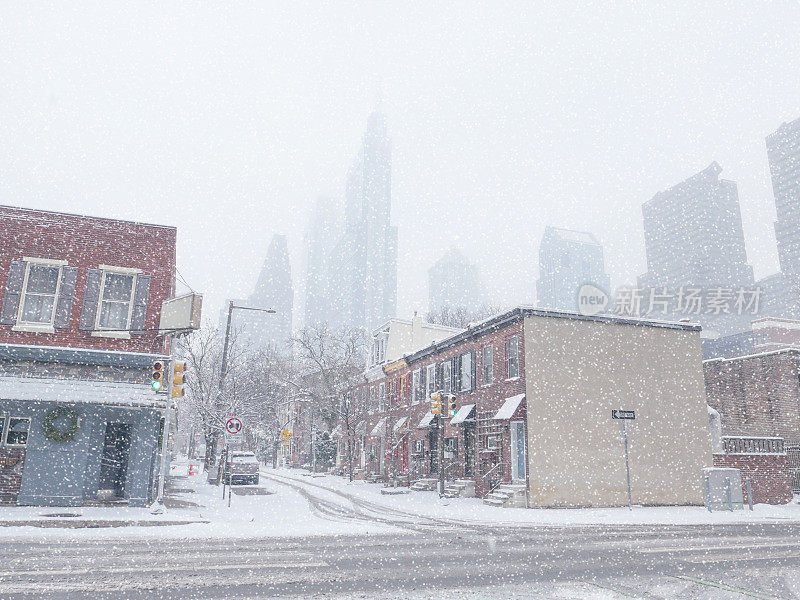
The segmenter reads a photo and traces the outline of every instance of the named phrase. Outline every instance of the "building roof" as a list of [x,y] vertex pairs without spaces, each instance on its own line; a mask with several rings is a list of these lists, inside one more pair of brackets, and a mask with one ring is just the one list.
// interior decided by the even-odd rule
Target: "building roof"
[[597,239],[592,233],[565,229],[548,226],[546,232],[552,232],[552,234],[565,241],[581,243],[595,245],[599,245],[599,241]]
[[664,321],[627,317],[620,317],[605,315],[584,315],[573,312],[543,309],[527,306],[519,306],[471,325],[468,329],[444,339],[414,353],[406,355],[405,359],[410,364],[439,351],[456,345],[467,339],[498,329],[507,324],[530,316],[600,322],[612,324],[629,325],[645,327],[652,327],[690,331],[701,331],[701,325],[694,323]]
[[32,217],[39,213],[56,216],[62,216],[76,218],[120,223],[177,230],[175,226],[155,224],[146,222],[134,221],[120,219],[79,214],[28,208],[5,205],[0,205],[0,210],[5,209],[30,213]]
[[794,347],[790,347],[788,348],[784,348],[758,353],[754,353],[746,355],[731,357],[730,358],[720,357],[708,359],[703,361],[703,364],[719,361],[720,362],[731,362],[748,359],[758,358],[785,353],[794,353],[800,355],[800,348]]

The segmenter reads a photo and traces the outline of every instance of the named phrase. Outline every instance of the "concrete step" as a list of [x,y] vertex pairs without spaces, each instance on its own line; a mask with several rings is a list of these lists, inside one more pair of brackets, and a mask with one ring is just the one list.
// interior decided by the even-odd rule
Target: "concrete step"
[[504,503],[502,500],[498,500],[490,497],[486,497],[483,501],[484,504],[497,507],[503,507]]

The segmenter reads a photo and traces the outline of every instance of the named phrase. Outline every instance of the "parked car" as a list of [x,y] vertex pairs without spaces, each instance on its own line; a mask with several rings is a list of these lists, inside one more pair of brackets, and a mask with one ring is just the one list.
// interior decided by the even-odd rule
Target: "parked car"
[[230,456],[224,479],[224,483],[231,485],[254,484],[258,484],[259,480],[259,472],[260,464],[254,453],[243,451],[233,451]]

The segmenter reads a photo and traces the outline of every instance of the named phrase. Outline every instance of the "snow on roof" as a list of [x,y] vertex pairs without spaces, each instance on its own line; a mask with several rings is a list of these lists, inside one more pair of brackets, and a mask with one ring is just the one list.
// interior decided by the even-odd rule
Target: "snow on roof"
[[166,396],[155,394],[148,385],[128,383],[19,377],[0,377],[0,399],[13,400],[58,402],[70,404],[88,404],[162,409],[166,407]]
[[498,411],[492,418],[494,420],[505,420],[509,419],[513,416],[520,404],[525,398],[525,394],[519,394],[506,399],[504,403]]
[[475,409],[476,404],[470,404],[461,406],[450,422],[451,425],[456,425],[464,422],[469,419]]
[[722,357],[711,358],[703,361],[703,364],[717,361],[724,362],[730,362],[747,359],[757,358],[784,353],[800,353],[800,347],[788,347],[786,348],[782,348],[775,350],[732,357],[728,358]]
[[382,417],[378,422],[372,430],[369,437],[379,437],[383,434],[382,430],[384,426],[386,421],[386,417]]
[[432,412],[428,411],[423,417],[418,425],[418,429],[425,429],[429,427],[433,420],[434,416]]
[[405,425],[408,420],[408,416],[404,416],[399,419],[398,420],[393,427],[393,432],[396,432],[395,433],[399,430]]

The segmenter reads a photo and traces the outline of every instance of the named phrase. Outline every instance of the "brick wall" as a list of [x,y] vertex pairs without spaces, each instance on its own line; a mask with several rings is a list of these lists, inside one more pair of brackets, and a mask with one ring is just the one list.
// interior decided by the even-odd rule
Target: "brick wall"
[[157,328],[162,301],[171,296],[174,288],[174,278],[176,243],[176,228],[92,217],[0,206],[0,302],[5,292],[7,279],[11,262],[26,257],[66,260],[69,266],[78,267],[76,290],[67,329],[57,329],[54,334],[12,331],[12,325],[0,325],[0,343],[77,347],[153,353],[165,352],[164,341],[154,330],[134,335],[127,339],[116,339],[105,337],[93,337],[90,332],[79,330],[79,323],[88,269],[96,269],[102,264],[139,269],[151,278],[145,328]]
[[709,405],[718,410],[721,416],[723,435],[783,437],[788,446],[800,444],[800,381],[798,377],[800,370],[800,350],[787,350],[779,352],[732,359],[712,359],[703,363],[707,399]]
[[[469,392],[454,391],[457,408],[467,404],[476,404],[476,412],[496,412],[509,397],[525,393],[525,363],[523,322],[521,318],[499,328],[464,340],[454,346],[425,356],[419,360],[391,373],[389,377],[360,385],[351,391],[355,394],[360,394],[362,388],[367,388],[367,398],[371,387],[378,389],[381,382],[386,383],[388,404],[388,382],[418,370],[425,372],[427,366],[438,363],[470,351],[475,350],[475,389]],[[434,477],[430,470],[429,429],[419,429],[418,424],[431,408],[426,396],[418,404],[412,404],[408,401],[395,405],[383,412],[369,415],[366,421],[367,446],[376,442],[368,436],[376,424],[385,417],[388,436],[387,449],[391,450],[398,440],[393,433],[393,427],[401,417],[408,417],[408,452],[412,454],[415,441],[423,441],[426,454],[418,462],[419,470],[411,475],[418,477]],[[476,434],[474,452],[475,462],[473,478],[479,494],[486,491],[483,487],[483,475],[499,462],[505,465],[496,472],[502,472],[502,481],[510,481],[510,434],[501,426],[501,441],[497,453],[480,453],[487,441]],[[448,479],[464,478],[465,457],[464,440],[464,425],[451,426],[446,418],[445,438],[458,438],[457,464],[447,471]],[[506,339],[516,335],[518,343],[519,376],[511,379],[506,378]],[[483,385],[483,365],[482,348],[487,345],[493,345],[493,382],[488,385]],[[386,462],[386,472],[391,473],[394,466],[388,456],[376,456],[375,460],[368,461],[367,470],[374,473],[378,471],[378,461],[382,459]],[[524,419],[524,411],[520,411],[521,418]],[[414,466],[409,460],[409,469]]]
[[760,503],[780,505],[788,502],[793,498],[787,455],[783,454],[768,455],[764,454],[714,454],[713,461],[715,467],[724,467],[740,469],[742,475],[743,493],[746,503],[747,493],[745,483],[745,478],[750,477],[754,504]]
[[0,504],[8,504],[15,505],[20,491],[25,455],[25,448],[12,448],[2,447],[0,450]]

